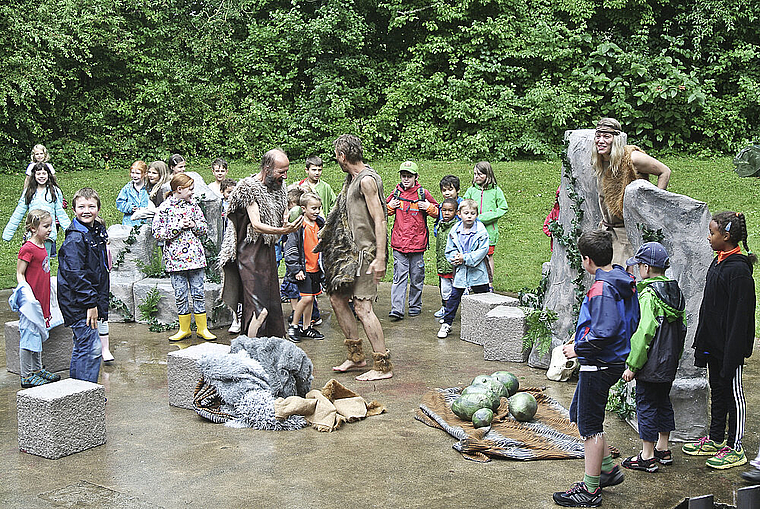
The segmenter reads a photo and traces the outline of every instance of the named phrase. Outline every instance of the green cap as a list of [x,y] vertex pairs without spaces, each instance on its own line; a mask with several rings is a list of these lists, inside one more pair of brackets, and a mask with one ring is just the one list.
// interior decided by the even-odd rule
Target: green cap
[[418,167],[416,163],[412,161],[405,161],[400,165],[399,172],[407,172],[415,175],[419,175],[418,171]]

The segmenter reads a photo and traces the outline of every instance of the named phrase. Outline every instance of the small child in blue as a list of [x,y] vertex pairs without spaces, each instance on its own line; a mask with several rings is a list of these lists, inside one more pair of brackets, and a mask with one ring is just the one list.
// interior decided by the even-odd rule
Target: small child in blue
[[629,469],[653,472],[658,471],[658,463],[668,465],[673,463],[672,454],[668,447],[670,432],[676,429],[674,414],[669,395],[683,349],[686,333],[684,322],[685,300],[677,281],[665,277],[665,271],[669,264],[669,258],[665,247],[657,242],[649,242],[642,245],[634,256],[626,261],[628,266],[638,265],[642,281],[637,285],[641,318],[637,330],[631,338],[631,351],[626,361],[627,368],[621,377],[627,382],[636,379],[636,404],[639,432],[643,444],[641,452],[622,461],[621,465]]
[[139,209],[148,207],[150,200],[146,185],[146,175],[148,167],[145,162],[139,160],[134,162],[130,168],[130,181],[121,190],[116,200],[116,209],[124,214],[122,222],[123,225],[132,226],[145,223],[145,219],[139,220],[133,220],[132,215]]
[[460,221],[449,231],[446,245],[445,256],[454,267],[454,276],[451,294],[446,302],[443,322],[436,337],[443,339],[451,332],[453,321],[465,290],[471,288],[472,293],[489,293],[489,281],[486,257],[489,247],[489,237],[485,226],[477,219],[478,213],[478,206],[473,200],[465,199],[459,204],[459,213]]

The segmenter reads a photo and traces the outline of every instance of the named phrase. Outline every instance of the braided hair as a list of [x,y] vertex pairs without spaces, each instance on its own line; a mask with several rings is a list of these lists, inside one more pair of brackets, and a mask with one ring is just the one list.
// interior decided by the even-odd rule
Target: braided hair
[[757,263],[757,255],[751,252],[747,243],[748,231],[747,233],[746,219],[743,213],[739,213],[730,211],[726,211],[715,214],[712,218],[718,226],[720,231],[729,234],[730,243],[737,245],[741,242],[747,254],[749,261],[753,264]]

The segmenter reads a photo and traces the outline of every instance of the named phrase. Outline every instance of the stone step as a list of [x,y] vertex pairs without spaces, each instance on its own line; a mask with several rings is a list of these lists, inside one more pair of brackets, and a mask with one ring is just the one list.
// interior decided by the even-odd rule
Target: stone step
[[464,295],[461,300],[460,309],[461,324],[460,331],[460,339],[466,341],[483,346],[483,337],[485,317],[489,311],[499,306],[517,306],[519,303],[518,299],[511,297],[494,293],[484,293],[480,294],[474,294]]
[[[61,325],[55,327],[49,331],[49,338],[43,342],[42,357],[43,366],[50,372],[68,370],[70,366],[73,347],[73,336],[70,328]],[[5,342],[6,368],[8,372],[20,374],[20,366],[19,351],[20,341],[19,322],[17,321],[6,322],[4,328]]]

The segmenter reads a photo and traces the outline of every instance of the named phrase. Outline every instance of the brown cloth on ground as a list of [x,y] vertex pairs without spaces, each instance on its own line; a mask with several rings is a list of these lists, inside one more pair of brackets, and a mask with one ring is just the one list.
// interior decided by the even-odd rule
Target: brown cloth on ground
[[293,415],[302,415],[317,431],[330,432],[338,429],[345,422],[353,422],[369,416],[378,415],[386,411],[385,407],[376,401],[368,403],[360,396],[344,386],[335,379],[330,379],[322,389],[308,392],[305,399],[294,395],[287,398],[278,398],[275,402],[275,416],[279,421]]
[[569,413],[560,403],[543,393],[543,389],[532,387],[521,389],[533,395],[537,399],[538,407],[534,420],[527,422],[518,422],[509,414],[507,398],[503,398],[490,427],[475,428],[471,422],[460,419],[451,411],[451,403],[461,394],[462,387],[444,389],[435,389],[427,392],[424,396],[415,417],[426,425],[444,430],[459,441],[452,447],[461,453],[466,459],[479,462],[488,462],[493,457],[522,460],[584,458],[584,442],[579,435],[577,426],[569,421]]

